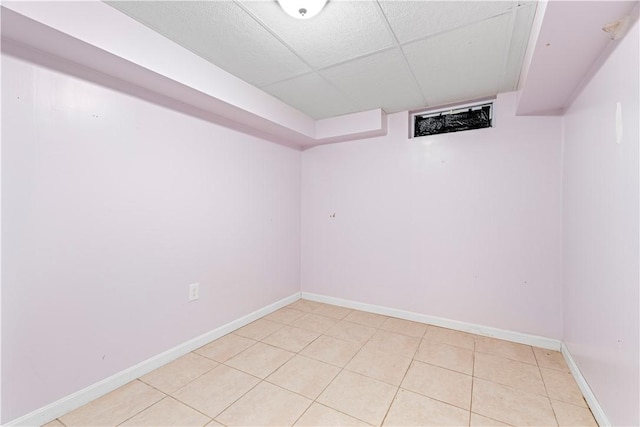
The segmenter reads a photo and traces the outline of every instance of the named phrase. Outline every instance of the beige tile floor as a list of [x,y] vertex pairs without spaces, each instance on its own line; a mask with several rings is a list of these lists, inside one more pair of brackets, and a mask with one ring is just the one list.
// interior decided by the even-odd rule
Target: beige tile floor
[[300,299],[292,304],[260,319],[47,424],[51,426],[333,426],[379,425],[408,426],[500,426],[504,425],[567,426],[597,426],[560,353],[403,320]]

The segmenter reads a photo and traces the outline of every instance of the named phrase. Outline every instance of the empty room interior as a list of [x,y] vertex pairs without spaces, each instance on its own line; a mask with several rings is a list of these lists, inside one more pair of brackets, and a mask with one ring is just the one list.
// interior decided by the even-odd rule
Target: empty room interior
[[405,425],[498,426],[636,426],[640,424],[639,1],[468,1],[337,0],[89,1],[2,1],[1,259],[0,424],[19,426],[270,426]]

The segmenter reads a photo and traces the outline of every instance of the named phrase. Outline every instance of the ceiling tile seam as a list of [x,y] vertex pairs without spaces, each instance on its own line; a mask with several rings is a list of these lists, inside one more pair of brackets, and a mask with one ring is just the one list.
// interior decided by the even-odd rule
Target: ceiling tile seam
[[316,72],[320,72],[326,71],[332,68],[344,65],[358,60],[363,59],[383,53],[396,50],[399,46],[390,46],[382,49],[367,53],[344,60],[340,61],[327,65],[319,67],[315,69],[292,76],[287,77],[283,79],[270,83],[258,86],[262,88],[269,86],[273,84],[281,83],[301,77],[313,74]]
[[[311,65],[302,57],[298,53],[295,49],[294,49],[273,31],[272,31],[270,27],[249,10],[243,4],[237,0],[233,0],[233,3],[237,6],[251,18],[256,22],[272,36],[292,53],[312,71],[316,71],[316,68]],[[305,73],[300,75],[311,74],[309,73]]]
[[260,89],[263,89],[268,87],[274,85],[287,82],[295,79],[312,75],[317,73],[317,70],[311,70],[302,73],[287,77],[283,79],[271,82],[262,85],[256,86]]
[[395,50],[397,46],[392,46],[370,52],[345,60],[326,65],[318,68],[317,71],[325,71],[329,69],[347,64],[358,60],[363,59],[383,53]]
[[[519,90],[520,86],[520,82],[522,74],[524,62],[524,56],[528,48],[530,36],[532,29],[531,25],[529,28],[529,32],[526,38],[525,46],[524,50],[522,54],[523,62],[518,70],[518,74],[515,80],[515,86],[513,90]],[[532,11],[531,24],[533,24],[533,20],[535,19],[535,15],[537,11],[538,6],[536,2],[532,2],[528,3],[520,4],[517,7],[517,11],[518,11],[527,7],[531,7]]]
[[505,41],[504,46],[504,53],[502,69],[502,74],[499,81],[498,85],[496,89],[496,93],[499,93],[502,89],[506,78],[507,70],[507,66],[509,62],[510,53],[510,49],[512,44],[514,33],[515,27],[515,23],[517,19],[517,15],[519,8],[516,7],[511,9],[511,15],[509,23],[509,27],[508,36]]
[[401,56],[406,69],[408,70],[416,92],[420,94],[425,107],[429,106],[428,98],[425,94],[416,77],[414,72],[407,59],[395,33],[389,22],[387,17],[382,8],[378,0],[376,0],[376,4],[378,12],[382,19],[386,27],[390,34],[394,44],[394,49],[397,49]]
[[448,33],[457,31],[461,29],[500,17],[509,14],[513,12],[513,9],[485,18],[480,19],[476,21],[471,22],[457,26],[458,27],[451,28],[422,37],[414,39],[404,42],[400,43],[401,48],[407,45],[423,41],[433,37],[444,35]]
[[326,69],[345,64],[352,61],[357,60],[395,49],[397,45],[397,39],[394,46],[387,47],[370,52],[365,53],[345,60],[317,67],[310,64],[302,57],[298,55],[297,51],[288,44],[269,28],[267,24],[262,21],[248,9],[238,0],[233,0],[239,7],[260,25],[289,50],[311,70],[290,77],[260,86],[261,87],[269,86],[269,85],[286,81],[307,75],[312,74],[317,71],[327,70]]
[[315,74],[336,90],[339,93],[344,97],[351,102],[352,106],[356,107],[359,111],[363,111],[363,105],[350,97],[339,88],[321,74],[318,72],[318,68],[311,65],[303,58],[287,43],[273,31],[271,30],[269,26],[260,19],[237,0],[233,0],[234,3],[249,16],[266,30],[270,34],[297,57],[301,61],[312,70],[311,72],[298,75],[290,78],[275,82],[273,82],[268,85],[261,86],[261,88],[266,88],[267,86],[294,79],[295,78],[308,75]]
[[[314,70],[297,76],[291,77],[261,86],[259,89],[265,91],[271,86],[276,85],[281,83],[285,83],[294,79],[307,76],[315,75],[320,78],[348,101],[350,102],[352,107],[356,107],[356,111],[366,111],[365,107],[360,102],[355,100],[350,96],[345,93],[330,80],[322,75],[320,71],[316,71]],[[272,95],[284,102],[287,102],[283,99],[279,98],[278,96]]]
[[[314,72],[331,87],[332,87],[339,93],[352,103],[353,106],[360,112],[367,110],[362,103],[358,100],[353,99],[350,95],[346,94],[342,89],[337,86],[329,79],[323,75],[318,71]],[[383,108],[379,106],[378,108]]]

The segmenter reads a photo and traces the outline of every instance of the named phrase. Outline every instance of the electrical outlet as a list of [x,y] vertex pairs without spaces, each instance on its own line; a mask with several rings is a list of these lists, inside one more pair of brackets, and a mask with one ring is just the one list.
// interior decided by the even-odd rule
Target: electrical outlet
[[194,301],[199,299],[199,283],[189,284],[189,301]]

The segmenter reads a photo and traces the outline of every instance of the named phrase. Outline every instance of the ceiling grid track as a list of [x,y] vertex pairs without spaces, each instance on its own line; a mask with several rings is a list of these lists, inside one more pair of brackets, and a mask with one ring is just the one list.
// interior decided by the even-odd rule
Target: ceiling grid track
[[504,85],[506,77],[510,51],[512,41],[518,12],[523,5],[516,5],[512,7],[509,25],[509,31],[508,36],[505,41],[504,56],[502,70],[502,74],[499,83],[498,87],[495,89],[499,92]]
[[238,0],[233,0],[234,3],[261,26],[277,40],[290,51],[302,62],[309,67],[312,71],[300,74],[259,87],[264,88],[273,84],[291,80],[304,76],[315,74],[317,76],[351,102],[358,110],[363,110],[362,105],[352,98],[320,73],[318,68],[310,64],[302,57],[287,43],[279,36],[265,23],[249,10]]
[[248,9],[238,0],[232,0],[234,4],[238,7],[245,13],[249,16],[261,26],[273,37],[278,41],[300,60],[302,62],[309,67],[313,71],[299,74],[286,79],[279,81],[284,81],[301,76],[311,74],[315,71],[315,68],[310,64],[301,56],[287,43],[280,37],[267,25]]
[[416,93],[419,93],[424,103],[424,107],[429,106],[428,97],[424,93],[407,59],[395,33],[392,28],[378,0],[376,0],[376,8],[386,27],[390,34],[394,44],[393,48],[398,50],[403,60],[404,67],[406,68],[411,76],[413,84],[416,90]]

